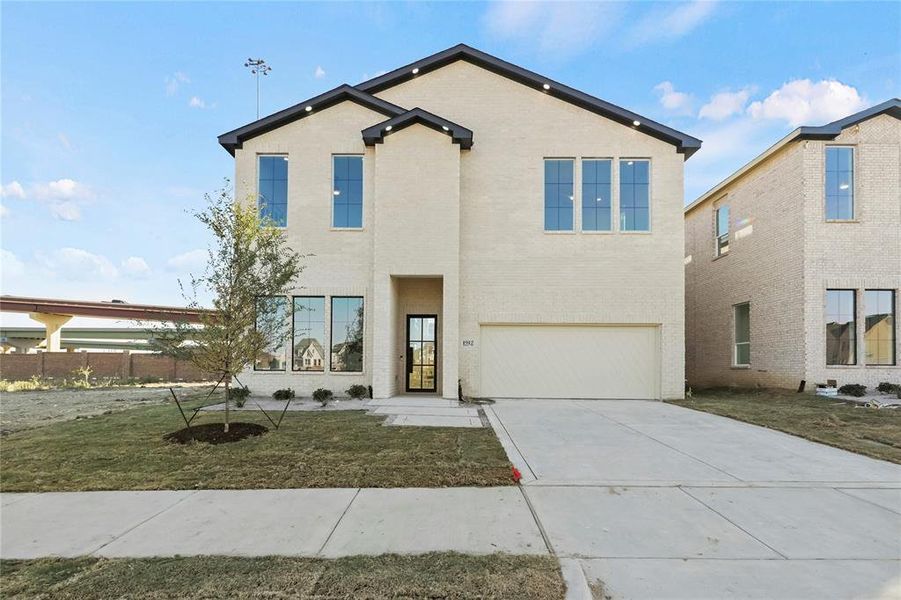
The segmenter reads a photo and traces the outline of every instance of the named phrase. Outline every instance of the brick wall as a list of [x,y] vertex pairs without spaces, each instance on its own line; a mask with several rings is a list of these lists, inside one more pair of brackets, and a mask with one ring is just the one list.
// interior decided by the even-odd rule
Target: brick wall
[[91,378],[129,378],[154,377],[166,381],[206,381],[212,378],[202,373],[189,363],[165,356],[152,354],[131,354],[127,352],[44,352],[33,354],[0,354],[0,377],[7,380],[27,380],[33,377],[61,379],[77,376],[73,371],[86,367],[92,368]]

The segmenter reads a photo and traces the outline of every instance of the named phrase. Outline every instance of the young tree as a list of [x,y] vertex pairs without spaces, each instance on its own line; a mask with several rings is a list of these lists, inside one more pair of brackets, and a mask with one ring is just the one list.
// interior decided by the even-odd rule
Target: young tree
[[189,360],[197,369],[222,379],[225,387],[225,410],[224,431],[229,429],[229,381],[264,353],[282,347],[288,335],[288,322],[286,316],[286,297],[303,268],[300,255],[287,246],[282,230],[273,226],[269,219],[260,217],[255,198],[244,202],[235,201],[227,179],[224,187],[213,194],[206,194],[207,207],[192,214],[213,233],[214,240],[208,250],[209,260],[202,275],[191,275],[189,290],[179,281],[188,309],[202,309],[197,296],[212,296],[213,310],[201,318],[200,326],[182,321],[165,322],[152,330],[155,346],[167,354]]

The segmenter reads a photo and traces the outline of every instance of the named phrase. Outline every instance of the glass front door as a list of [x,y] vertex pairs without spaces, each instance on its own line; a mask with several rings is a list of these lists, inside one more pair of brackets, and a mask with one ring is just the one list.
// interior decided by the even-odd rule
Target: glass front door
[[436,392],[437,326],[437,315],[407,315],[406,392]]

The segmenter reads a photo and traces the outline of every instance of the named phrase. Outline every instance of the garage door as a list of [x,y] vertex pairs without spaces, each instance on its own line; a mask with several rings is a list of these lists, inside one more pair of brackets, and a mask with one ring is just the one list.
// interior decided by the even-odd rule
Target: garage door
[[653,326],[514,325],[486,325],[481,328],[481,396],[504,398],[621,398],[625,399],[658,398],[659,362],[658,328]]

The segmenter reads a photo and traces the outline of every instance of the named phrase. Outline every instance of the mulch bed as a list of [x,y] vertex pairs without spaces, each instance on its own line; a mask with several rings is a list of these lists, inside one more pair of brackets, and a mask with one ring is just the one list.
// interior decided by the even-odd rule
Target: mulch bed
[[225,432],[223,423],[208,423],[185,428],[165,435],[163,439],[175,443],[185,444],[195,441],[213,444],[219,444],[235,442],[254,436],[260,436],[268,431],[267,427],[253,423],[236,422],[230,423],[228,432]]

